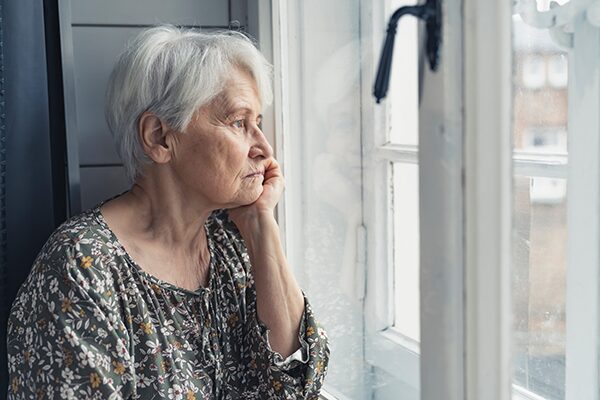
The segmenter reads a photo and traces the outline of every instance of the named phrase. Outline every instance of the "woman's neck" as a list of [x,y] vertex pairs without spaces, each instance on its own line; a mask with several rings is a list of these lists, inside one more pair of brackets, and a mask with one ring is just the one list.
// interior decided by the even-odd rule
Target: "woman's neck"
[[103,205],[102,213],[127,236],[146,243],[160,244],[160,246],[178,253],[198,254],[207,247],[207,242],[204,225],[213,210],[203,200],[181,189],[171,180],[158,181],[153,175],[147,175],[135,182],[130,190],[121,196]]

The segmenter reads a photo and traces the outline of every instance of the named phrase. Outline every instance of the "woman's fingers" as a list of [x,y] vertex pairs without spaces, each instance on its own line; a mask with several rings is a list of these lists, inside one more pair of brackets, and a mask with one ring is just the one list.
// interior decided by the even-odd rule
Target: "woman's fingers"
[[236,208],[230,211],[230,215],[235,221],[233,222],[243,222],[245,214],[249,216],[258,213],[269,212],[273,212],[278,203],[284,188],[284,179],[278,162],[273,158],[269,158],[265,164],[265,168],[262,193],[254,203]]
[[279,164],[274,158],[270,158],[266,167],[265,172],[265,181],[266,181],[271,178],[276,177],[280,177],[282,176]]

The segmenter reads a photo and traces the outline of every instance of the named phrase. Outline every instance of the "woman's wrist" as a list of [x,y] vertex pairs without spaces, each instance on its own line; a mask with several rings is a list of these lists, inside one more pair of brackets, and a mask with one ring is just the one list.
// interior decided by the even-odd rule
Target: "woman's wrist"
[[256,236],[264,236],[266,230],[275,229],[279,229],[272,210],[257,210],[253,212],[246,212],[242,218],[237,218],[235,222],[244,239],[249,240]]

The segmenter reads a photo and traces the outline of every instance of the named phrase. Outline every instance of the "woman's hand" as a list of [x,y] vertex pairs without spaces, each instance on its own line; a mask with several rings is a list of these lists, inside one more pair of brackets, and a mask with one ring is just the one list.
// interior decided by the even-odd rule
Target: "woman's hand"
[[229,210],[229,216],[239,230],[244,240],[252,268],[252,274],[255,286],[257,318],[270,329],[269,339],[272,349],[286,358],[302,347],[298,337],[301,320],[305,307],[304,297],[288,264],[281,241],[279,228],[274,217],[274,210],[284,190],[284,181],[279,164],[272,157],[265,161],[265,172],[262,193],[254,203]]
[[277,161],[271,157],[266,161],[263,185],[263,191],[259,197],[255,202],[245,206],[236,207],[229,210],[229,215],[231,219],[241,231],[248,225],[252,223],[256,223],[259,218],[264,217],[273,217],[273,212],[284,190],[285,183],[280,167]]

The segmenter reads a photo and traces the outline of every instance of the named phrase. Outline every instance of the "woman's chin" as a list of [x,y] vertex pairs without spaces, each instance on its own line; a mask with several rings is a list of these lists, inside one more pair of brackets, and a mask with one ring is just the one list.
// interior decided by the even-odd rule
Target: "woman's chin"
[[259,198],[262,193],[262,185],[260,190],[249,191],[240,196],[234,201],[234,205],[232,208],[236,207],[247,206],[252,204],[259,199]]

